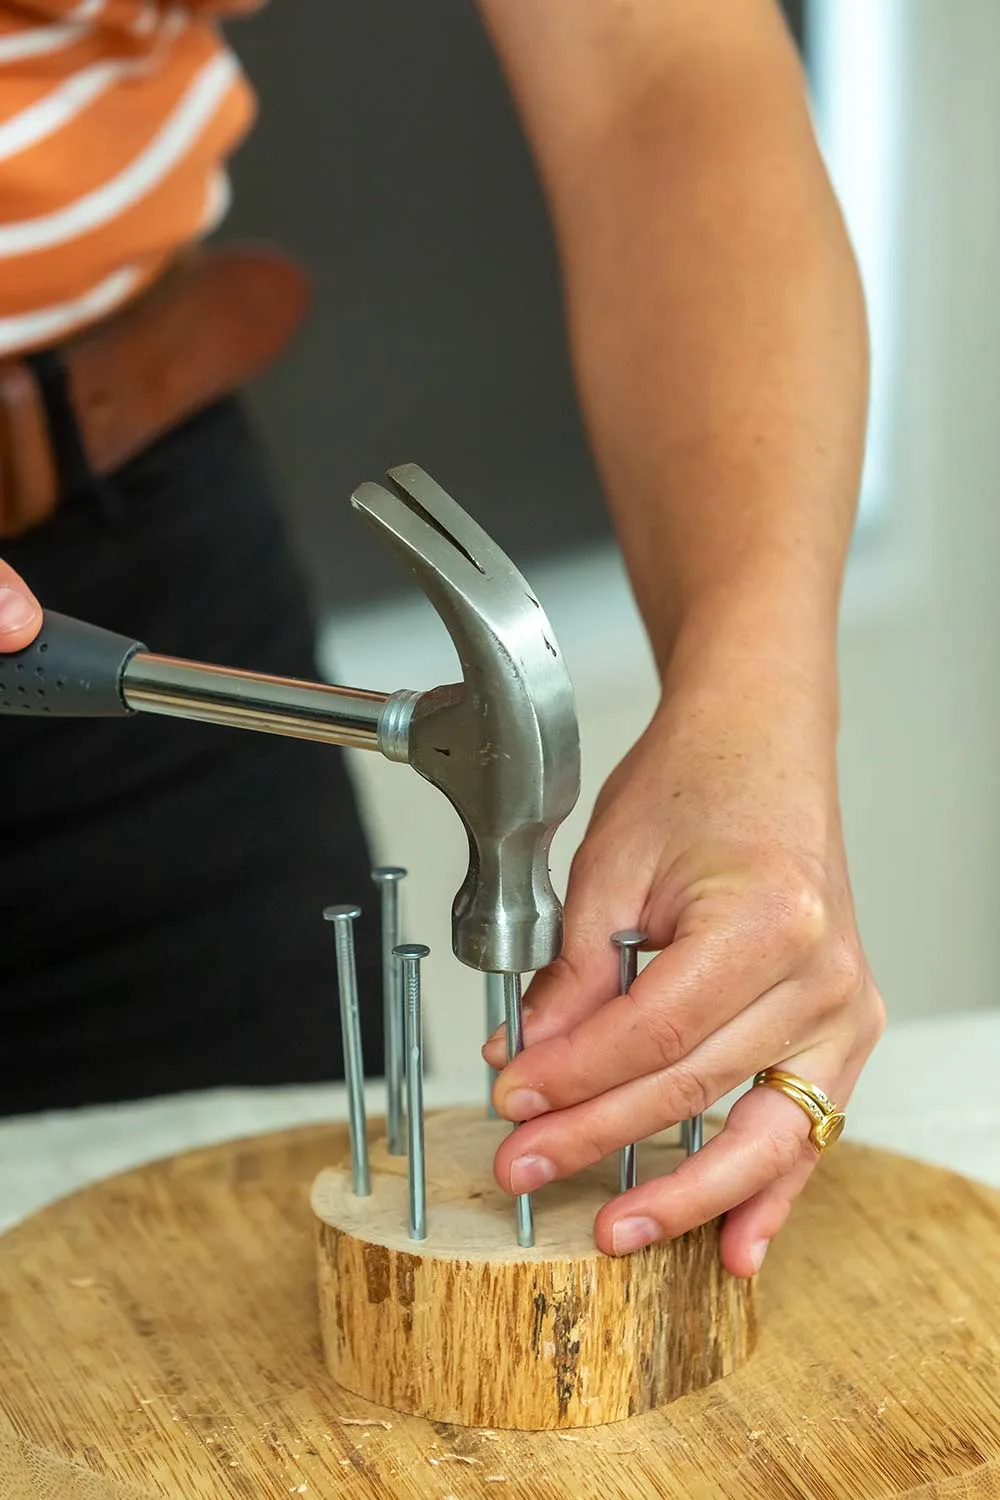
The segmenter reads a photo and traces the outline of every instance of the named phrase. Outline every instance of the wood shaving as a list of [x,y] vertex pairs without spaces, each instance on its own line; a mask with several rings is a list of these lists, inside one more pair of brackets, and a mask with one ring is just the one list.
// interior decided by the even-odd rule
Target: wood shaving
[[366,1419],[342,1418],[340,1421],[342,1426],[373,1427],[379,1427],[385,1430],[392,1430],[393,1424],[387,1420],[381,1419]]
[[69,1286],[76,1289],[87,1289],[92,1288],[98,1285],[97,1279],[93,1277],[80,1277],[76,1278],[70,1278],[68,1282]]
[[429,1462],[433,1465],[437,1466],[443,1463],[452,1462],[462,1463],[468,1465],[474,1466],[479,1462],[475,1458],[465,1455],[451,1453],[438,1456],[433,1456],[429,1457]]

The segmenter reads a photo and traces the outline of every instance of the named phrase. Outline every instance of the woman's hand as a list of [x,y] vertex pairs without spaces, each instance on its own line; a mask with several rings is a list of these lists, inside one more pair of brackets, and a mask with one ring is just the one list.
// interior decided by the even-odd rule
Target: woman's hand
[[20,577],[7,564],[0,561],[0,652],[7,653],[17,651],[30,644],[37,634],[42,624],[42,609],[32,593]]
[[[502,1143],[494,1166],[499,1185],[515,1194],[578,1171],[622,1146],[704,1111],[763,1067],[777,1064],[820,1086],[842,1109],[883,1027],[883,1004],[869,974],[857,936],[839,823],[835,767],[835,709],[779,666],[739,663],[707,684],[684,684],[668,694],[647,731],[607,782],[570,875],[563,954],[528,989],[524,1053],[500,1074],[494,1092],[495,1107],[507,1119],[527,1122]],[[794,1103],[769,1089],[754,1089],[739,1098],[720,1133],[666,1178],[645,1183],[608,1203],[596,1217],[597,1244],[608,1253],[625,1253],[662,1237],[672,1237],[725,1213],[721,1255],[732,1273],[753,1274],[818,1158],[807,1138],[810,1121]],[[658,955],[642,970],[629,996],[618,995],[617,958],[609,937],[622,928],[641,928]],[[506,1056],[499,1034],[484,1049],[488,1062],[501,1067]]]

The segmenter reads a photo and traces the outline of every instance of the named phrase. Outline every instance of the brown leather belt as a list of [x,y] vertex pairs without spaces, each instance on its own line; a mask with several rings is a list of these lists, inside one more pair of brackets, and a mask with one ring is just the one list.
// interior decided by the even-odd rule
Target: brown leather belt
[[[90,470],[104,477],[190,415],[235,390],[269,365],[283,350],[303,318],[309,302],[309,282],[300,268],[281,253],[265,248],[237,246],[198,251],[179,262],[145,295],[116,315],[59,346],[69,400]],[[18,536],[49,518],[60,501],[59,469],[43,393],[29,362],[16,358],[0,362],[0,539]]]

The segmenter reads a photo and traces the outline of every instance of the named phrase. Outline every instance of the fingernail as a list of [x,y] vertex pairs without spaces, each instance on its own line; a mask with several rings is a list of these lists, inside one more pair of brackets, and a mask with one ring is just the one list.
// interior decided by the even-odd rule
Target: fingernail
[[769,1240],[765,1239],[760,1239],[751,1246],[750,1253],[750,1260],[755,1272],[759,1270],[763,1262],[769,1247]]
[[612,1248],[615,1255],[623,1255],[653,1243],[661,1238],[661,1230],[659,1225],[648,1217],[626,1217],[615,1222],[612,1229]]
[[531,1192],[543,1186],[556,1176],[556,1167],[550,1160],[539,1156],[525,1156],[514,1159],[510,1169],[510,1184],[512,1193],[519,1194]]
[[532,1090],[514,1089],[501,1100],[502,1113],[511,1120],[525,1121],[548,1111],[550,1107],[548,1101],[539,1093]]
[[21,629],[30,624],[37,615],[37,605],[10,587],[4,585],[0,590],[0,634],[12,633]]

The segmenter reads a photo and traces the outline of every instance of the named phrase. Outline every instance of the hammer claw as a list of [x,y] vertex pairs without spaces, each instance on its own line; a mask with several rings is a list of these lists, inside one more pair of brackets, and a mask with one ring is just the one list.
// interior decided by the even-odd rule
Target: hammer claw
[[484,579],[502,579],[513,573],[513,565],[492,539],[446,491],[416,464],[404,464],[387,471],[388,486],[371,483],[362,484],[352,496],[352,505],[395,546],[402,549],[423,577],[430,571],[462,583],[465,589],[475,588],[475,580],[467,573],[468,564]]

